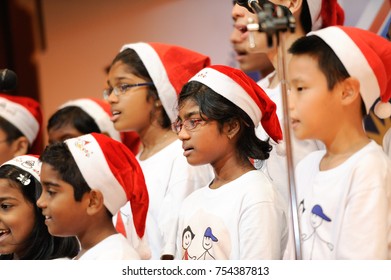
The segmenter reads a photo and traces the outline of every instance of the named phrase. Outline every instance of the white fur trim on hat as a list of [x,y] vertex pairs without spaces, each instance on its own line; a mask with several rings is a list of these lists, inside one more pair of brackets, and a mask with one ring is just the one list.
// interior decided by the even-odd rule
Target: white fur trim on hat
[[98,190],[102,192],[104,197],[104,204],[113,215],[117,213],[121,207],[125,205],[127,201],[127,196],[122,186],[115,177],[112,172],[100,147],[97,141],[90,133],[76,138],[72,138],[65,141],[80,171],[90,188]]
[[232,79],[226,75],[214,69],[210,68],[205,68],[192,78],[188,81],[197,81],[207,86],[217,93],[228,99],[240,108],[249,115],[253,122],[256,128],[258,126],[262,117],[262,113],[259,107],[244,89],[237,83]]
[[307,0],[307,3],[308,5],[311,18],[312,26],[312,30],[317,30],[321,28],[322,28],[322,19],[321,14],[322,4],[322,0]]
[[375,74],[372,68],[358,46],[355,43],[342,29],[335,26],[311,32],[307,35],[315,35],[319,37],[329,45],[345,67],[350,76],[357,78],[360,82],[360,89],[361,95],[368,113],[375,102],[380,95],[380,88]]
[[33,156],[29,155],[21,155],[23,156],[18,156],[2,164],[1,166],[8,165],[12,165],[17,167],[29,173],[33,176],[40,182],[40,176],[41,166],[42,164],[38,157]]
[[102,133],[107,133],[112,138],[118,141],[121,141],[120,132],[115,129],[113,124],[110,119],[110,117],[106,111],[97,103],[90,99],[86,98],[80,98],[82,99],[71,100],[67,102],[60,106],[60,109],[66,107],[71,106],[75,106],[80,108],[84,111],[91,117],[92,117],[98,126]]
[[0,97],[0,116],[7,120],[21,131],[24,136],[29,140],[30,146],[36,138],[39,131],[39,123],[31,113],[23,106],[17,103],[11,101],[5,98]]
[[133,49],[137,53],[144,64],[157,90],[159,97],[166,112],[172,122],[174,122],[177,117],[176,107],[177,95],[176,91],[174,87],[169,80],[168,75],[164,66],[159,56],[152,46],[146,43],[140,42],[139,43],[127,44],[122,47],[120,51],[127,49]]

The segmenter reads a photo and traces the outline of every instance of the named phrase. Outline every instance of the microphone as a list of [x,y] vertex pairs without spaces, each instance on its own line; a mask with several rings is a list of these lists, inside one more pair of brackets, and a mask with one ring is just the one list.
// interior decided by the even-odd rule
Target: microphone
[[5,92],[12,91],[16,89],[17,87],[17,76],[14,71],[7,69],[0,69],[0,91]]

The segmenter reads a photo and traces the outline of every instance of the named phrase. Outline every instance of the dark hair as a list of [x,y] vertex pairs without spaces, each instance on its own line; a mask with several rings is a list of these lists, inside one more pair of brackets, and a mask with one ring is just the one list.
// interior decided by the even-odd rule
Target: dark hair
[[195,235],[191,229],[190,225],[189,227],[188,225],[183,231],[182,236],[182,240],[184,236],[187,231],[190,232],[191,236],[191,239],[194,239]]
[[[10,145],[16,140],[21,137],[25,136],[19,129],[7,120],[4,118],[0,116],[0,129],[2,129],[7,135],[7,143]],[[30,142],[29,144],[29,149],[30,147]]]
[[[0,178],[8,180],[11,186],[19,189],[27,201],[32,204],[35,212],[35,221],[33,229],[28,239],[21,245],[24,246],[24,254],[18,257],[23,260],[46,260],[60,258],[73,258],[78,254],[80,247],[78,240],[74,237],[55,237],[50,234],[45,223],[45,218],[42,214],[42,210],[36,206],[36,202],[41,194],[42,191],[40,182],[33,176],[29,173],[13,165],[4,165],[0,167]],[[23,185],[17,178],[22,175],[30,179],[29,184]],[[0,255],[0,259],[13,259],[13,254],[8,255]]]
[[43,152],[40,156],[40,160],[44,163],[51,165],[51,167],[59,173],[61,179],[72,186],[74,190],[74,197],[76,201],[81,201],[83,195],[91,191],[91,189],[88,185],[81,173],[72,155],[67,146],[64,142],[58,142],[49,145],[45,148]]
[[[129,72],[143,79],[148,82],[153,82],[143,62],[138,55],[135,50],[127,48],[121,52],[117,54],[117,55],[112,62],[110,68],[117,62],[119,61],[127,65]],[[166,129],[171,127],[171,121],[168,116],[166,112],[163,107],[162,113],[158,120],[159,124]],[[147,99],[150,100],[151,98],[155,101],[160,99],[157,90],[155,86],[148,86],[148,92]]]
[[243,110],[227,99],[214,91],[207,86],[195,81],[191,81],[184,86],[178,98],[178,107],[180,108],[185,101],[192,100],[199,106],[201,115],[203,115],[210,119],[217,121],[220,130],[221,132],[224,124],[233,120],[237,120],[240,124],[240,128],[238,140],[236,144],[238,155],[242,160],[255,159],[266,160],[269,156],[272,147],[267,141],[263,141],[258,138],[255,133],[255,127],[252,120]]
[[302,4],[302,8],[300,16],[300,22],[305,33],[305,34],[309,33],[312,29],[312,20],[308,4],[307,0],[303,0]]
[[[350,76],[342,62],[328,44],[327,44],[319,37],[315,35],[310,36],[302,37],[295,41],[289,49],[288,52],[294,55],[308,55],[314,58],[318,61],[319,68],[326,78],[328,87],[328,90],[332,90],[337,83],[341,82],[350,77]],[[362,115],[365,116],[366,115],[366,111],[364,103],[362,101],[361,107]]]
[[47,130],[53,129],[57,130],[67,125],[72,125],[76,129],[82,134],[86,134],[94,132],[101,133],[101,132],[97,124],[93,118],[81,108],[76,106],[68,106],[58,110],[52,115],[48,121]]

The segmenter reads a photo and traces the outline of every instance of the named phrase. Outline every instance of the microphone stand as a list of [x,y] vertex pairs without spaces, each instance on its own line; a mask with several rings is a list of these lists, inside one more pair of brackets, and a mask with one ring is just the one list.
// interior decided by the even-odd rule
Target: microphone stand
[[[293,159],[290,126],[290,122],[288,106],[288,98],[287,96],[288,90],[287,86],[285,40],[286,31],[294,32],[295,28],[295,20],[289,9],[283,6],[274,5],[268,1],[264,1],[260,4],[255,0],[249,0],[248,4],[257,15],[259,24],[251,23],[246,27],[250,31],[266,32],[267,40],[269,48],[273,45],[273,36],[276,35],[278,52],[278,77],[281,83],[283,107],[284,131],[284,139],[286,147],[287,166],[289,187],[288,191],[290,199],[290,207],[292,218],[292,223],[295,246],[295,258],[298,260],[302,259],[301,249],[300,230],[298,218],[298,211]],[[249,47],[255,47],[254,43],[253,45]]]

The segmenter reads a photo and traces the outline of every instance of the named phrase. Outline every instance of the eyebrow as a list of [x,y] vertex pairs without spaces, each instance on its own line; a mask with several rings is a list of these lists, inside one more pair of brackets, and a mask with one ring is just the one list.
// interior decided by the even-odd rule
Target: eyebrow
[[199,110],[197,111],[195,111],[189,112],[184,115],[184,119],[187,119],[195,115],[200,115],[201,117],[201,114]]
[[1,202],[8,200],[12,200],[17,201],[19,200],[13,197],[0,197],[0,202]]

